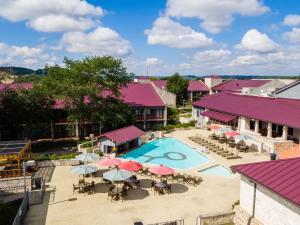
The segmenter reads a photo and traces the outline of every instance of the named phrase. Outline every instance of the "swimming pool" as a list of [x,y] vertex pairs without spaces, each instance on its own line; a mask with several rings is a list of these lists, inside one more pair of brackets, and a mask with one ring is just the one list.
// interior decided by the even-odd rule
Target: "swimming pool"
[[120,158],[137,161],[141,163],[148,163],[160,165],[162,164],[169,167],[177,169],[187,169],[212,161],[199,152],[194,150],[185,144],[175,138],[163,138],[161,139],[155,140],[147,143],[136,149],[123,155]]
[[219,176],[226,177],[230,177],[234,175],[232,171],[231,171],[225,167],[221,165],[216,165],[200,171],[199,172],[207,174]]

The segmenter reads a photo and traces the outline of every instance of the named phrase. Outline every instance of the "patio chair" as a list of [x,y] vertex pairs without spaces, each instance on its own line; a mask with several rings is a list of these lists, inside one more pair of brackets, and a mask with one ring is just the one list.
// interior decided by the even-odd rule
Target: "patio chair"
[[155,186],[155,184],[158,182],[154,181],[151,181],[151,190],[153,190]]
[[235,159],[242,158],[240,156],[236,155],[233,155],[225,157],[229,160],[231,159]]
[[77,185],[73,184],[73,195],[75,192],[79,192],[79,185]]
[[110,185],[109,186],[109,191],[111,191],[117,186],[113,184],[112,184]]
[[198,185],[202,182],[202,178],[200,177],[192,177],[192,182],[194,186]]
[[122,189],[121,193],[120,194],[120,198],[123,200],[121,201],[126,200],[127,200],[127,195],[128,193],[127,189]]
[[184,183],[185,181],[185,176],[181,174],[177,177],[179,178],[176,180],[180,183]]
[[191,182],[192,178],[192,176],[190,175],[186,175],[185,178],[184,183],[190,184],[189,183]]
[[165,189],[168,194],[171,194],[172,193],[171,188],[171,184],[167,184],[167,185]]

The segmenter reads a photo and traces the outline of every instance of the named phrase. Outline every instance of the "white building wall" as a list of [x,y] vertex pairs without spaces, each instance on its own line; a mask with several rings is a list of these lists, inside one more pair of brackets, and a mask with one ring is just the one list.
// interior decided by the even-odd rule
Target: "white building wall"
[[[265,225],[300,225],[300,207],[296,206],[279,196],[271,192],[263,187],[258,185],[256,190],[255,213],[254,217]],[[249,182],[246,178],[242,178],[240,185],[240,206],[250,215],[252,215],[254,184]]]
[[100,137],[98,140],[100,143],[100,150],[105,153],[106,153],[106,147],[104,146],[108,146],[115,147],[115,143],[106,137],[102,136],[104,137]]

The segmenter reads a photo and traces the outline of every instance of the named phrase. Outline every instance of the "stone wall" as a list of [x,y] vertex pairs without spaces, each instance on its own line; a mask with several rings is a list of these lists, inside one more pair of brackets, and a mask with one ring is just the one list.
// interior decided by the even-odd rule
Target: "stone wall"
[[283,141],[279,142],[274,142],[274,148],[275,152],[278,152],[289,149],[289,148],[293,147],[293,142],[291,141]]
[[233,219],[235,213],[232,211],[227,211],[223,212],[210,214],[204,214],[200,215],[197,217],[197,221],[196,225],[218,225],[223,224],[232,223]]
[[[15,177],[11,178],[1,178],[0,181],[0,196],[14,193],[20,193],[24,192],[24,177]],[[26,186],[28,191],[31,191],[32,183],[32,181],[31,176],[26,176]]]
[[41,161],[37,161],[37,163],[38,167],[42,167],[40,168],[47,167],[64,166],[67,165],[79,165],[80,162],[78,160],[72,159],[66,159],[64,160],[53,160]]

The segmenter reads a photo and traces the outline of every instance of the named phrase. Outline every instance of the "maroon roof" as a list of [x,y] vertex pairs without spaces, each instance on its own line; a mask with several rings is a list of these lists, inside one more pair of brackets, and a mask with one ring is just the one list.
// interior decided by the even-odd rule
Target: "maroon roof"
[[[121,99],[126,103],[134,107],[163,107],[166,105],[156,91],[154,87],[151,83],[137,83],[133,82],[122,88],[120,90],[121,95]],[[108,92],[104,92],[102,95],[107,96],[111,94]]]
[[277,98],[263,97],[243,95],[238,94],[226,93],[217,94],[204,97],[200,100],[193,103],[193,106],[198,107],[208,108],[213,110],[246,117],[260,120],[265,121],[296,128],[300,128],[300,100],[293,99]]
[[290,201],[300,206],[300,158],[294,158],[292,159],[288,159],[262,162],[246,164],[232,166],[231,169],[247,177],[251,180],[263,186],[280,195]]
[[237,116],[225,114],[220,112],[213,111],[207,110],[208,111],[201,112],[201,115],[211,118],[221,121],[226,122],[226,123],[231,121],[237,118]]
[[99,137],[104,136],[117,143],[118,144],[125,143],[125,142],[133,140],[146,134],[145,133],[145,132],[136,127],[132,125],[127,127],[122,128],[112,131],[104,133]]
[[209,92],[209,88],[200,80],[192,80],[190,81],[189,82],[188,91],[196,91]]
[[162,89],[163,88],[167,88],[167,80],[155,80],[153,81],[152,81],[154,85]]
[[233,79],[235,80],[228,80],[224,82],[213,87],[212,88],[213,91],[240,91],[244,88],[248,87],[250,88],[259,87],[271,81],[272,80],[239,80]]

